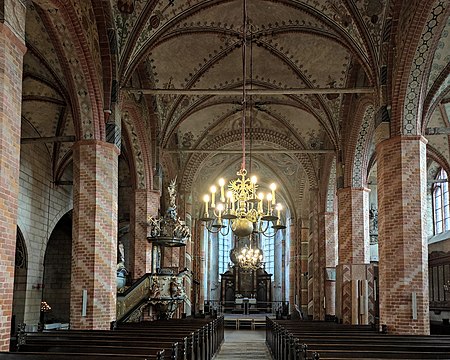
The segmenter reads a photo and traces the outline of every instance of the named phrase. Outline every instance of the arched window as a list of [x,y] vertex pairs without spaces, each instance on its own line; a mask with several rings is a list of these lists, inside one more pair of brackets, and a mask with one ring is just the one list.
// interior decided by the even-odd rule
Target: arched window
[[230,259],[229,254],[230,254],[232,238],[231,237],[232,233],[230,230],[229,233],[225,236],[224,236],[219,233],[219,247],[218,254],[219,270],[219,274],[221,274],[225,273],[228,269],[228,265],[230,261]]
[[275,240],[274,231],[271,227],[270,229],[269,227],[267,236],[262,235],[262,240],[263,260],[265,264],[265,270],[270,274],[274,274],[275,246]]
[[435,235],[446,231],[450,230],[450,208],[448,187],[447,174],[445,170],[441,169],[436,178],[436,181],[433,185],[433,197],[434,219],[434,231]]

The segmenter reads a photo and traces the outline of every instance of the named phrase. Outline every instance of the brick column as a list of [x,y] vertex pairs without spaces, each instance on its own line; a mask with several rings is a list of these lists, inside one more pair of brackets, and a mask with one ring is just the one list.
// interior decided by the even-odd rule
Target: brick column
[[325,317],[325,281],[326,259],[326,221],[327,213],[319,213],[318,216],[318,245],[317,249],[318,253],[318,259],[317,263],[318,267],[317,271],[319,278],[318,277],[319,293],[319,319],[324,321]]
[[329,315],[331,316],[335,315],[335,287],[336,285],[335,272],[337,260],[337,232],[336,223],[337,221],[335,212],[326,212],[322,214],[323,232],[325,241],[325,277],[324,281],[325,291],[325,315]]
[[[429,334],[429,310],[427,242],[426,229],[426,141],[423,137],[415,136],[400,136],[380,142],[377,146],[377,171],[379,218],[379,274],[380,325],[387,324],[389,333],[402,334]],[[417,314],[413,314],[412,307],[412,295],[416,293]],[[412,315],[417,315],[415,320]]]
[[199,284],[197,286],[198,301],[196,307],[195,312],[204,311],[204,302],[208,295],[205,292],[204,282],[207,275],[207,254],[205,251],[207,241],[207,237],[205,237],[204,225],[198,220],[196,220],[195,227],[195,234],[194,243],[196,250],[195,254],[196,264],[196,273]]
[[299,240],[296,236],[297,232],[297,228],[295,223],[291,222],[288,227],[290,243],[290,249],[285,250],[290,252],[289,275],[289,285],[290,283],[289,292],[289,309],[291,314],[294,309],[294,305],[296,302],[296,295],[298,291],[296,279],[300,276],[300,270],[297,253],[298,251]]
[[310,275],[308,273],[309,244],[309,229],[306,225],[306,221],[302,219],[302,226],[300,230],[300,252],[299,250],[300,261],[301,277],[297,280],[299,284],[300,292],[300,296],[301,308],[305,317],[308,313],[308,279]]
[[[73,145],[73,185],[74,197],[73,224],[72,264],[71,281],[71,329],[109,329],[111,321],[115,319],[116,313],[116,273],[117,251],[117,193],[118,171],[118,148],[112,144],[94,140],[82,140]],[[83,300],[87,301],[86,314],[82,313]]]
[[338,190],[338,264],[336,272],[336,316],[344,323],[358,323],[358,315],[359,293],[354,292],[359,280],[366,281],[366,267],[370,260],[370,254],[369,221],[368,213],[369,209],[369,190],[365,188],[344,188]]
[[[319,243],[319,228],[318,203],[318,189],[310,189],[310,235],[309,242],[312,255],[312,268],[313,272],[312,277],[313,283],[308,285],[312,288],[312,296],[313,310],[312,314],[314,320],[321,320],[321,293],[323,301],[323,270],[321,273],[320,264],[320,249],[323,248]],[[308,297],[311,299],[311,292]]]
[[22,76],[23,56],[26,50],[23,39],[17,36],[6,22],[7,17],[10,16],[8,9],[4,9],[5,4],[0,4],[1,12],[4,13],[5,23],[0,21],[0,229],[0,277],[1,281],[0,296],[0,351],[9,351],[13,295],[15,257],[18,201],[19,193],[20,141],[21,115],[22,85]]
[[130,269],[132,273],[132,277],[135,281],[145,274],[152,272],[151,266],[152,266],[151,252],[152,248],[151,244],[147,239],[147,220],[148,216],[158,216],[158,212],[160,201],[160,193],[158,192],[145,189],[136,189],[134,192],[134,201],[131,207],[130,221],[131,225],[130,230],[130,250],[131,256],[130,263]]

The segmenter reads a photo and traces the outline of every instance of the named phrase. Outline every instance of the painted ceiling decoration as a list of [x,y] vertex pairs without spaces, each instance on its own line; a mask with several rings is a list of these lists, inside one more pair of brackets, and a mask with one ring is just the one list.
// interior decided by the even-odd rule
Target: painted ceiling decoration
[[[242,0],[105,0],[91,1],[34,0],[27,2],[26,43],[28,50],[24,60],[23,103],[23,118],[39,137],[75,137],[79,139],[101,139],[104,134],[104,111],[111,108],[112,83],[117,82],[120,95],[116,102],[125,109],[127,103],[138,109],[134,113],[127,107],[122,119],[127,133],[127,153],[132,158],[138,189],[154,186],[152,177],[165,165],[164,174],[178,174],[184,193],[195,195],[204,193],[203,187],[216,181],[220,173],[235,179],[241,157],[240,152],[242,106],[242,87],[246,86],[248,98],[246,139],[253,168],[260,173],[260,184],[275,179],[284,189],[282,194],[293,216],[306,216],[304,208],[309,208],[309,191],[323,183],[324,173],[332,179],[324,196],[328,209],[332,209],[336,170],[344,166],[352,170],[347,182],[348,186],[364,186],[368,163],[375,151],[375,143],[372,137],[379,99],[386,71],[393,71],[387,52],[397,27],[407,29],[419,1],[378,0],[247,0],[250,32],[242,36]],[[409,79],[411,94],[401,105],[406,117],[402,127],[406,133],[420,133],[424,128],[449,128],[450,48],[448,0],[429,0],[429,14],[415,40]],[[46,143],[56,173],[60,174],[70,161],[72,141]],[[448,134],[437,134],[426,137],[434,154],[450,158]],[[364,119],[351,119],[352,108],[362,98],[370,98],[362,112]],[[399,51],[412,43],[405,32],[395,33]],[[243,79],[242,41],[247,45],[247,78]],[[355,155],[345,165],[330,159],[341,153]],[[426,93],[414,90],[420,81]],[[425,118],[419,119],[413,115],[423,110]],[[423,78],[424,68],[430,68],[430,76]],[[105,65],[112,73],[110,80],[105,74]],[[401,18],[393,19],[401,7]],[[101,15],[108,19],[100,25]],[[323,172],[323,163],[331,169]],[[99,15],[99,7],[106,10]],[[423,109],[416,106],[423,101]]]

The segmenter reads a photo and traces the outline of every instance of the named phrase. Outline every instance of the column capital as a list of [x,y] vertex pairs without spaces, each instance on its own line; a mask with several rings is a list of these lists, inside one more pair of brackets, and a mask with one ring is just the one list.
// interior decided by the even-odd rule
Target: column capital
[[399,143],[410,141],[419,141],[426,145],[429,142],[426,138],[421,135],[399,135],[380,141],[376,146],[376,153],[379,153],[381,147],[392,145]]
[[361,192],[361,191],[370,193],[371,191],[369,188],[365,187],[345,187],[337,190],[337,194],[339,195],[340,193],[357,192]]
[[[22,46],[26,52],[25,41],[25,28],[26,10],[26,6],[23,0],[4,0],[0,2],[0,26],[2,26],[9,29],[20,42]],[[2,29],[0,32],[4,30]]]
[[321,216],[325,216],[330,215],[330,216],[335,214],[335,212],[323,211],[325,212],[321,212],[317,215]]
[[114,151],[118,156],[120,153],[120,149],[117,148],[114,144],[107,142],[99,140],[93,139],[84,139],[78,141],[73,144],[72,149],[75,150],[83,146],[93,146],[100,147],[109,148]]

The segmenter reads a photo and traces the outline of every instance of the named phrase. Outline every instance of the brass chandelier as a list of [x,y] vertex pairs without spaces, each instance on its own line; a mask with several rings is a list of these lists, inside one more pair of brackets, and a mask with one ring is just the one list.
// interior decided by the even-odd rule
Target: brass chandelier
[[[266,195],[260,191],[256,176],[247,177],[245,153],[246,155],[245,141],[247,105],[246,86],[247,71],[246,60],[247,55],[246,44],[248,32],[247,5],[245,0],[243,0],[243,22],[242,45],[243,73],[242,128],[242,162],[241,167],[237,174],[238,178],[229,182],[227,191],[225,193],[225,179],[221,178],[218,183],[218,187],[214,185],[210,187],[210,195],[204,195],[204,209],[201,221],[205,222],[207,230],[212,233],[220,233],[225,237],[229,232],[230,228],[235,235],[240,238],[248,236],[253,233],[261,233],[267,236],[270,228],[275,230],[270,236],[274,237],[278,230],[287,228],[281,222],[281,215],[282,205],[276,203],[276,184],[272,183]],[[215,201],[218,195],[218,202]]]
[[256,234],[251,234],[249,240],[251,241],[248,248],[246,244],[242,249],[237,257],[239,267],[245,270],[255,270],[260,269],[263,265],[263,254],[261,250],[257,247],[252,247],[252,241]]

